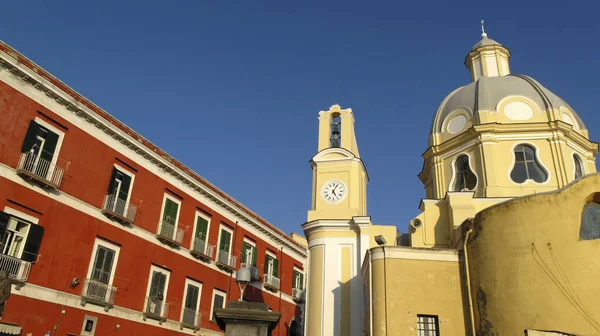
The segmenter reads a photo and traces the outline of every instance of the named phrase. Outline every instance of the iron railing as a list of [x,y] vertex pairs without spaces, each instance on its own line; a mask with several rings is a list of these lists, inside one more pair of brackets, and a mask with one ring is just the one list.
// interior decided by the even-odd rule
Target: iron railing
[[121,217],[131,223],[133,223],[135,220],[137,209],[138,208],[125,200],[121,199],[115,194],[107,194],[104,199],[103,206],[103,211],[107,212],[106,211]]
[[260,280],[259,275],[259,271],[257,267],[250,264],[244,263],[243,264],[242,262],[241,267],[245,267],[249,268],[251,276],[251,280],[254,281],[258,281]]
[[301,289],[296,288],[292,288],[292,298],[297,301],[302,300],[303,290]]
[[278,289],[280,288],[280,279],[277,277],[273,275],[269,274],[264,274],[264,285],[269,286],[273,288]]
[[217,259],[217,263],[218,263],[228,268],[235,269],[237,260],[236,256],[232,255],[227,251],[221,250],[218,251]]
[[173,243],[176,243],[177,245],[181,245],[183,238],[184,233],[183,230],[178,228],[176,224],[171,223],[167,221],[160,221],[158,224],[157,236],[168,240]]
[[182,322],[183,326],[194,328],[198,328],[200,327],[201,319],[202,314],[195,309],[185,308],[183,308]]
[[214,257],[214,252],[215,246],[206,242],[206,241],[199,238],[194,238],[191,251],[205,256],[211,259]]
[[146,305],[144,313],[144,316],[147,317],[160,320],[166,320],[168,315],[169,307],[169,303],[163,301],[163,300],[156,297],[146,297]]
[[50,162],[31,152],[23,152],[20,156],[17,166],[17,174],[24,174],[41,181],[50,186],[57,188],[61,185],[65,170],[64,168]]
[[0,270],[7,271],[9,278],[19,282],[25,283],[27,280],[32,266],[31,262],[24,261],[18,258],[2,254],[0,254]]
[[83,286],[82,297],[87,301],[111,306],[114,305],[115,295],[116,297],[117,288],[115,287],[99,281],[91,279],[86,279]]

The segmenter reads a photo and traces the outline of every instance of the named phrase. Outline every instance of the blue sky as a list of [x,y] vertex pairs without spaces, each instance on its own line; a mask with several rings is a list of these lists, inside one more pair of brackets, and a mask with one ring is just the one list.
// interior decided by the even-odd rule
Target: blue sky
[[600,69],[600,25],[596,17],[600,4],[592,1],[460,1],[375,1],[371,2],[275,1],[30,1],[4,1],[0,23],[0,38],[194,170],[286,232],[300,232],[311,200],[311,172],[308,162],[317,150],[317,114],[335,103],[354,109],[359,149],[371,179],[368,189],[368,211],[375,223],[394,224],[405,233],[409,219],[418,214],[418,203],[425,193],[417,177],[422,165],[421,154],[426,150],[429,127],[438,105],[451,90],[470,81],[463,59],[480,37],[479,19],[485,18],[487,35],[511,49],[511,72],[529,74],[568,102],[586,122],[593,140],[600,140],[598,104]]

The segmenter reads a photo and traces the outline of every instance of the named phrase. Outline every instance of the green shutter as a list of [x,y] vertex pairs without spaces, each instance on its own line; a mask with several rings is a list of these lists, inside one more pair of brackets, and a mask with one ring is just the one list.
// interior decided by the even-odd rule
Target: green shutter
[[241,263],[246,263],[247,253],[246,255],[247,243],[244,241],[242,245],[241,254]]
[[297,288],[296,285],[296,279],[298,276],[298,272],[295,270],[293,270],[292,283],[292,288]]
[[271,258],[271,256],[267,254],[265,258],[264,270],[264,274],[268,274],[268,267],[269,261]]
[[278,272],[279,271],[278,266],[279,262],[278,259],[274,259],[273,272],[273,276],[275,277],[279,277]]
[[206,239],[208,232],[207,233],[208,228],[208,221],[202,217],[198,216],[197,219],[197,223],[196,228],[195,237],[199,238],[205,241],[208,239]]
[[252,265],[255,266],[257,265],[257,249],[256,247],[252,247]]
[[219,250],[224,251],[229,251],[230,241],[231,237],[231,233],[223,229],[221,231],[221,238],[219,244]]
[[300,283],[299,287],[301,287],[298,289],[303,290],[304,288],[304,274],[302,273],[300,273]]
[[163,213],[163,221],[166,221],[171,224],[176,224],[177,222],[177,215],[178,207],[179,205],[175,202],[167,198],[165,203],[165,207]]

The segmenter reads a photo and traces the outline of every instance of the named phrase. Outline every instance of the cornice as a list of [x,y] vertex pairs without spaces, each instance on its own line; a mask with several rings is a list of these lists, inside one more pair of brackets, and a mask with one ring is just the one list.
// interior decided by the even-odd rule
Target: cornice
[[5,69],[15,76],[52,99],[72,113],[101,130],[159,168],[164,172],[172,176],[203,196],[208,198],[236,217],[252,226],[267,235],[276,242],[292,250],[301,256],[307,257],[306,250],[272,225],[253,212],[248,209],[203,178],[106,112],[79,94],[10,47],[0,41],[0,70]]

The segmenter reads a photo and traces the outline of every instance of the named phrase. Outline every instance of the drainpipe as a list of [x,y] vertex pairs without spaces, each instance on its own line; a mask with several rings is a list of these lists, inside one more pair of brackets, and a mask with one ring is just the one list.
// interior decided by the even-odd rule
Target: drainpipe
[[[235,252],[235,247],[236,237],[238,229],[238,221],[236,221],[234,230],[232,238],[231,246],[232,256]],[[233,272],[230,273],[228,288],[227,294],[228,294],[231,299],[231,285],[233,276]],[[237,265],[234,265],[235,270],[237,273]],[[218,257],[218,246],[217,247],[217,259]],[[220,243],[218,242],[217,242],[217,246]],[[231,254],[230,257],[231,259]]]
[[467,287],[467,291],[469,303],[469,311],[472,333],[472,335],[475,336],[476,334],[475,328],[474,309],[473,302],[470,285],[470,277],[467,247],[469,237],[473,230],[474,229],[469,229],[466,234],[464,239],[463,246],[465,264],[465,268]]
[[[278,275],[280,278],[279,298],[279,312],[282,313],[281,307],[282,301],[282,286],[283,272],[283,246],[281,246],[280,249],[280,260],[279,271]],[[280,324],[278,324],[278,335],[281,335],[281,331]]]

